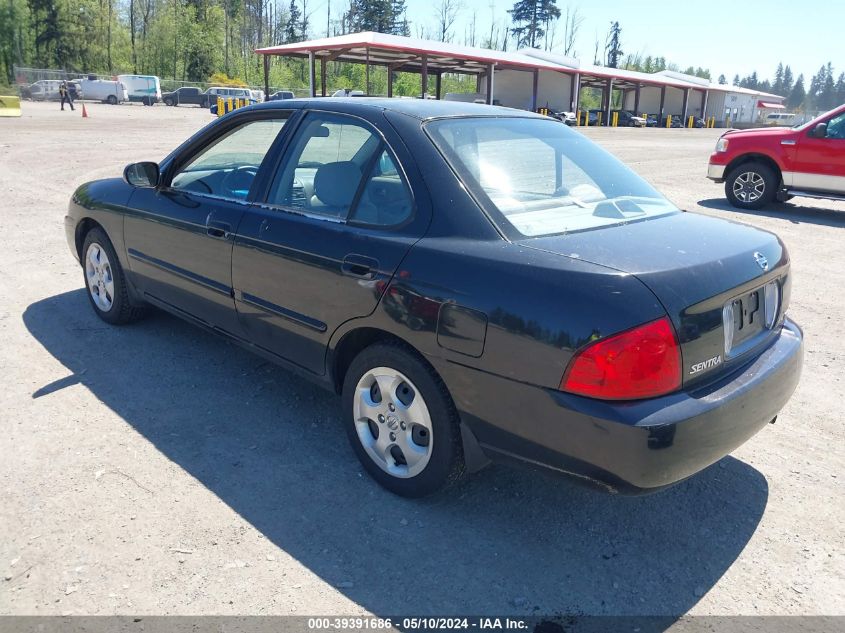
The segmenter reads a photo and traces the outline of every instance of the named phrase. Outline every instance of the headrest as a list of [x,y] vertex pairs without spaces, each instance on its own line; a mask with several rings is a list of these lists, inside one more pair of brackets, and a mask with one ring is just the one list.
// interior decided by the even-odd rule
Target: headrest
[[348,207],[352,202],[361,179],[361,169],[352,161],[342,161],[325,164],[319,167],[314,175],[314,193],[319,200],[329,206]]

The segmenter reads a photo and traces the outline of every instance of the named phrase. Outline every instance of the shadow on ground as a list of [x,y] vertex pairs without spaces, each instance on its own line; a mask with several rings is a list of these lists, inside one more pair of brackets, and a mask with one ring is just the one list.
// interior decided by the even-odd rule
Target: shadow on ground
[[[837,210],[832,208],[806,207],[789,202],[781,203],[776,202],[770,203],[758,210],[745,210],[731,206],[724,198],[698,200],[698,205],[705,208],[732,212],[757,217],[775,217],[785,219],[795,224],[811,224],[834,227],[845,227],[845,210]],[[825,200],[817,200],[816,203],[825,203]]]
[[687,612],[726,572],[755,531],[767,503],[768,489],[764,476],[746,464],[730,457],[690,480],[660,494],[635,498],[615,497],[526,470],[494,466],[441,495],[417,501],[402,500],[383,491],[362,474],[339,423],[339,402],[334,396],[238,348],[161,313],[131,327],[111,328],[95,318],[82,289],[45,299],[29,306],[23,317],[29,332],[73,374],[36,390],[32,397],[46,397],[71,384],[81,383],[161,451],[278,546],[364,608],[378,615],[466,613],[485,614],[638,614],[678,616]]

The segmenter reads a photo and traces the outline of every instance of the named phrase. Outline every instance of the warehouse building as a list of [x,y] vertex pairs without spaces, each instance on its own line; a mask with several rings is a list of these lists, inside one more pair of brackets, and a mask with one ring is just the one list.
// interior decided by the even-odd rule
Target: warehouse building
[[387,96],[392,96],[393,72],[418,72],[421,77],[421,94],[442,99],[441,80],[444,73],[461,73],[476,76],[476,92],[447,96],[454,99],[483,102],[534,111],[540,108],[576,112],[580,109],[582,91],[591,88],[600,91],[604,123],[611,122],[610,111],[615,108],[656,115],[661,120],[670,115],[686,121],[690,116],[714,120],[717,125],[749,126],[759,122],[766,113],[783,109],[783,97],[730,85],[715,84],[706,79],[668,70],[655,73],[646,73],[585,64],[575,58],[533,49],[506,52],[372,32],[362,32],[259,49],[255,52],[264,56],[265,93],[269,92],[269,55],[308,58],[311,96],[326,95],[326,65],[334,61],[361,63],[367,67],[367,84],[371,65],[386,67],[388,71]]

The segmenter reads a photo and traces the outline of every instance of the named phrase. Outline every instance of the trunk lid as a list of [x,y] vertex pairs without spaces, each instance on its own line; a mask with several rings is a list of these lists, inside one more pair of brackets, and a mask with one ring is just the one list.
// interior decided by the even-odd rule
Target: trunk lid
[[[568,234],[528,239],[523,242],[525,246],[587,261],[636,276],[652,291],[664,307],[675,326],[681,345],[685,386],[702,383],[720,376],[757,353],[777,335],[789,297],[789,258],[785,247],[775,235],[746,225],[689,213],[678,213],[652,219]],[[730,349],[726,348],[724,323],[732,317],[724,312],[726,304],[738,312],[729,334],[737,342]],[[771,281],[777,281],[778,299],[775,306],[765,304],[765,297],[761,289]],[[747,329],[749,319],[754,328],[767,310],[774,311],[772,326],[761,331]],[[745,336],[751,330],[755,336]]]

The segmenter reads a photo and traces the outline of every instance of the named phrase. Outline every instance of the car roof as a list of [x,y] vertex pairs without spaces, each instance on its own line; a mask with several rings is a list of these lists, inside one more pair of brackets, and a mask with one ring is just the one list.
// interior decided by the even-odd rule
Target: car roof
[[367,97],[329,97],[323,98],[290,99],[283,102],[272,101],[255,104],[252,108],[273,109],[308,108],[327,110],[337,109],[349,113],[377,110],[397,112],[423,120],[433,118],[471,116],[499,116],[548,118],[541,115],[522,110],[490,105],[451,101],[424,99],[410,99]]

